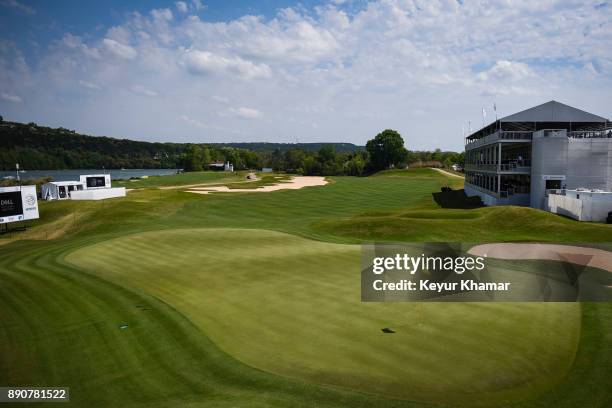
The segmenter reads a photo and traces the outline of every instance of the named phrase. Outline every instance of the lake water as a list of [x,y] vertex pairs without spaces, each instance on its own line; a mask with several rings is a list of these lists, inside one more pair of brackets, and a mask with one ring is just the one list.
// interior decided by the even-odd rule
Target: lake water
[[[30,179],[50,176],[55,181],[62,181],[79,180],[79,175],[98,174],[110,174],[113,180],[120,179],[128,179],[132,177],[152,176],[161,175],[169,175],[174,174],[178,171],[175,169],[137,169],[115,170],[85,169],[78,169],[74,170],[33,170],[20,173],[21,179]],[[0,171],[0,179],[6,176],[16,176],[16,171]]]

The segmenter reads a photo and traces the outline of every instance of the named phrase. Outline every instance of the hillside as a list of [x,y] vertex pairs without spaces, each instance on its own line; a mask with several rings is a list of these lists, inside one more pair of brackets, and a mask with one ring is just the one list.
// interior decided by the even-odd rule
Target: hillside
[[[34,123],[1,122],[0,127],[0,170],[12,170],[17,162],[23,167],[31,170],[50,169],[106,168],[183,168],[185,153],[190,143],[165,143],[136,141],[103,136],[93,136],[77,133],[69,129],[40,126]],[[309,152],[315,152],[325,145],[332,145],[337,152],[353,152],[364,148],[348,143],[302,143],[298,144],[278,143],[209,143],[203,144],[216,150],[227,149],[234,149],[254,151],[260,153],[270,153],[276,150],[284,152],[294,149],[300,149]]]

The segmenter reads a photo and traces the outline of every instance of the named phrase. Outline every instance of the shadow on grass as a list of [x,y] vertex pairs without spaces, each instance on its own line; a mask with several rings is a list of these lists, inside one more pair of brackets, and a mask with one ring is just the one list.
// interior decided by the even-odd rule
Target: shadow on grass
[[480,197],[476,196],[468,197],[465,193],[464,189],[457,190],[453,190],[449,188],[445,188],[440,192],[432,193],[434,201],[442,208],[457,209],[468,209],[479,208],[484,206]]

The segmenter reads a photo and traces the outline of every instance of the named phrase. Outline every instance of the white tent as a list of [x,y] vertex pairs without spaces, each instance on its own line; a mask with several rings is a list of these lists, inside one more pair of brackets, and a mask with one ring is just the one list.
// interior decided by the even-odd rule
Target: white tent
[[70,199],[72,191],[79,191],[84,190],[84,183],[77,181],[57,181],[55,182],[50,182],[42,185],[41,190],[41,196],[43,200],[55,200]]

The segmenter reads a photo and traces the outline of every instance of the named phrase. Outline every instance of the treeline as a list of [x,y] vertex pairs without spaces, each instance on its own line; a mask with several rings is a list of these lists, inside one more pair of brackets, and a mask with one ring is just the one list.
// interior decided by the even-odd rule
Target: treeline
[[308,175],[360,175],[387,168],[424,165],[448,167],[454,163],[463,164],[462,154],[437,150],[433,152],[408,151],[404,147],[404,141],[396,131],[387,130],[379,134],[364,147],[346,143],[307,143],[297,144],[263,143],[198,144],[176,143],[154,143],[83,135],[64,128],[52,128],[39,126],[34,123],[26,124],[2,121],[0,116],[0,170],[13,170],[18,162],[23,169],[34,170],[59,169],[176,168],[192,171],[207,169],[211,162],[231,162],[236,170],[270,167],[275,170]]
[[241,149],[223,148],[217,148],[213,146],[191,145],[187,150],[185,158],[185,171],[200,171],[207,168],[208,164],[217,161],[228,161],[232,163],[235,169],[257,169],[263,167],[269,167],[277,171],[307,175],[343,175],[358,176],[393,167],[398,168],[403,168],[408,166],[449,167],[453,164],[463,165],[464,158],[463,153],[449,152],[443,152],[439,149],[432,152],[420,151],[409,151],[404,148],[404,141],[399,133],[393,130],[385,130],[367,143],[365,149],[354,151],[337,151],[335,145],[322,145],[318,151],[309,151],[298,148],[294,148],[284,151],[277,149],[271,152],[259,152]]

